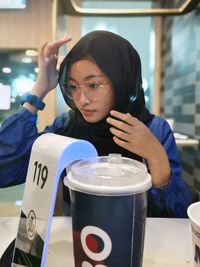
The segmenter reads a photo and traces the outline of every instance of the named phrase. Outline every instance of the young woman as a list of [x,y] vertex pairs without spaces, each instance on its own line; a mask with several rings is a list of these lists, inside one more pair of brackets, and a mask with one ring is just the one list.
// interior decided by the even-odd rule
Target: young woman
[[[84,36],[71,50],[61,64],[59,72],[57,68],[58,62],[58,49],[72,38],[68,35],[57,41],[44,45],[39,54],[39,74],[36,82],[28,98],[23,98],[23,106],[18,112],[7,119],[3,124],[0,130],[0,186],[4,187],[25,182],[31,147],[38,135],[49,132],[89,141],[95,146],[100,156],[112,153],[119,153],[123,156],[135,159],[145,163],[151,175],[153,186],[149,191],[148,212],[150,216],[181,217],[186,217],[187,208],[191,201],[191,194],[189,188],[182,178],[179,158],[173,134],[167,122],[163,119],[150,113],[145,107],[144,93],[142,88],[141,65],[138,53],[127,40],[113,33],[105,31],[94,31]],[[38,110],[44,107],[42,100],[46,94],[56,86],[59,81],[64,99],[71,110],[57,117],[52,125],[46,127],[42,133],[38,133],[36,125],[36,115]],[[35,103],[29,101],[33,94],[37,98]]]

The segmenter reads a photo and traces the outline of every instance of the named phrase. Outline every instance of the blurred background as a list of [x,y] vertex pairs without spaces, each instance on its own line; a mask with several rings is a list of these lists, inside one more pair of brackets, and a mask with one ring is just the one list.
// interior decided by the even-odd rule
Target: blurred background
[[[20,96],[25,92],[30,90],[34,83],[38,72],[37,59],[37,51],[44,42],[55,40],[69,32],[73,37],[73,41],[59,51],[61,55],[65,55],[82,36],[93,30],[107,30],[118,34],[128,39],[140,54],[142,65],[143,86],[145,91],[146,104],[150,111],[169,120],[170,124],[174,131],[180,153],[184,178],[195,192],[197,197],[200,193],[200,152],[199,148],[200,130],[200,44],[199,40],[200,28],[200,0],[177,0],[173,1],[155,0],[142,1],[138,0],[56,0],[0,0],[0,116],[0,125],[11,114],[18,110]],[[6,216],[18,215],[23,196],[24,185],[0,189],[0,216]],[[53,121],[56,116],[67,109],[58,87],[45,98],[46,106],[45,110],[38,115],[38,126],[40,130]]]

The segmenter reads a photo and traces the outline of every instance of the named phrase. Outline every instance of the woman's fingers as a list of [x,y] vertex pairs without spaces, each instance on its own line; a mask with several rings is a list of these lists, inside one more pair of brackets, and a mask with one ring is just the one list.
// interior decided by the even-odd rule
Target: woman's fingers
[[55,41],[48,44],[46,54],[47,52],[46,56],[50,55],[48,54],[53,55],[58,54],[58,51],[61,46],[70,41],[71,41],[72,38],[71,35],[67,35],[63,37],[58,40]]
[[123,140],[118,138],[119,137],[114,136],[113,139],[116,144],[124,148],[125,149],[131,151],[129,152],[134,152],[132,148],[131,149],[131,144]]
[[124,114],[126,113],[122,113],[114,110],[111,110],[110,113],[112,117],[114,117],[119,120],[123,121],[127,124],[134,126],[140,124],[140,121],[139,120],[128,113]]
[[113,135],[113,139],[115,143],[124,148],[145,158],[148,152],[146,148],[146,143],[149,142],[153,145],[155,143],[153,135],[152,135],[147,127],[140,121],[136,118],[132,116],[129,114],[125,114],[113,110],[109,113],[113,116],[107,118],[107,122],[111,125],[110,131]]
[[140,123],[141,122],[134,117],[129,114],[126,114],[112,110],[110,113],[113,116],[107,118],[107,122],[111,125],[127,133],[132,134],[133,130],[134,132],[135,127],[137,127],[141,126]]
[[116,128],[117,128],[124,131],[125,132],[130,134],[132,131],[131,126],[128,124],[122,121],[115,119],[114,119],[110,117],[108,117],[107,120],[108,123]]
[[58,72],[60,70],[60,66],[64,59],[64,56],[59,56],[57,61],[57,65],[56,68]]
[[71,41],[72,38],[71,35],[67,35],[63,37],[58,40],[48,43],[46,43],[42,46],[41,50],[41,54],[45,57],[48,57],[58,55],[59,48],[66,43],[70,41]]
[[117,129],[113,127],[111,127],[110,130],[111,133],[118,138],[127,142],[131,142],[131,138],[132,138],[130,134],[131,133],[128,133],[122,130]]

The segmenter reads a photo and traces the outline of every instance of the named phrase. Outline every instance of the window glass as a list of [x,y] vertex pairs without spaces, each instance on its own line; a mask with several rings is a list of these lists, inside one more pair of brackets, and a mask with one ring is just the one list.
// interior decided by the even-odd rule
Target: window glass
[[35,81],[38,70],[37,65],[37,51],[28,49],[30,50],[17,50],[1,51],[0,54],[0,114],[0,125],[4,119],[11,114],[17,111],[20,105],[20,96],[31,89]]

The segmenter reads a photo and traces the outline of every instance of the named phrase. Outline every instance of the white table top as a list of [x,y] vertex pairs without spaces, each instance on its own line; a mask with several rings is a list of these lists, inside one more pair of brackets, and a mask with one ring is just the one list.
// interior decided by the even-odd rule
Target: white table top
[[[147,218],[144,250],[143,267],[193,267],[192,239],[189,219],[179,219]],[[51,234],[48,252],[47,262],[46,267],[53,267],[58,266],[61,267],[74,267],[73,258],[72,238],[71,221],[71,217],[54,217],[51,230]],[[7,218],[0,217],[0,257],[7,246],[16,236],[19,218],[11,217],[5,217]]]
[[198,148],[199,144],[199,140],[192,138],[191,138],[186,135],[176,132],[174,132],[174,136],[176,141],[177,146],[180,147],[194,147]]
[[178,147],[198,147],[199,145],[199,140],[193,139],[187,138],[189,139],[182,139],[184,140],[178,139],[176,139],[176,143]]

